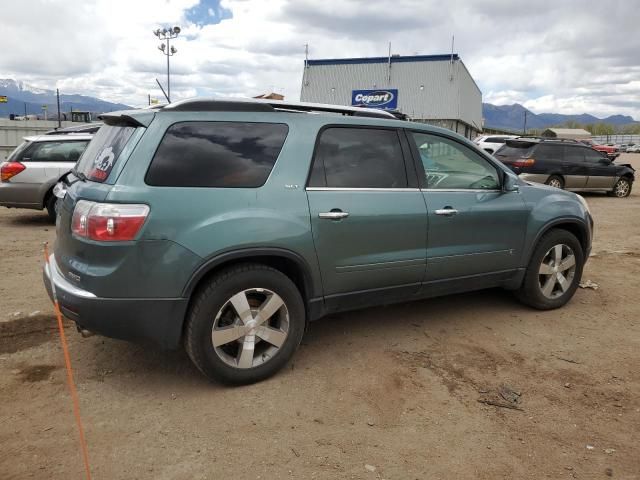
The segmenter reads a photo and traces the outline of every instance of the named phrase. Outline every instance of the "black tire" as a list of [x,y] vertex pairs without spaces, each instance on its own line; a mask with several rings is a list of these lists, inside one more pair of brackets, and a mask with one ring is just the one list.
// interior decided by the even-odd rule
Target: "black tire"
[[56,223],[57,211],[57,202],[58,198],[54,195],[50,193],[47,198],[45,205],[50,222],[54,224]]
[[[545,234],[540,240],[533,253],[526,271],[524,279],[520,289],[516,291],[517,298],[524,304],[540,310],[548,310],[558,308],[566,304],[572,297],[578,287],[582,274],[584,263],[584,255],[582,247],[576,236],[566,230],[554,229]],[[571,277],[571,282],[565,292],[556,291],[557,298],[548,298],[543,292],[542,282],[547,279],[540,272],[543,260],[547,259],[547,255],[556,245],[562,245],[565,252],[571,250],[575,258],[575,269]]]
[[[279,271],[262,264],[241,264],[222,271],[206,282],[196,293],[187,316],[184,340],[185,348],[189,356],[198,369],[209,379],[228,384],[247,384],[262,381],[279,371],[291,357],[301,342],[305,329],[305,306],[301,295],[295,284],[285,275]],[[263,354],[259,359],[257,353],[259,349],[274,349],[271,343],[264,340],[256,333],[255,356],[251,354],[252,362],[257,358],[264,363],[246,368],[229,365],[226,354],[221,349],[237,348],[240,356],[240,345],[247,335],[215,349],[212,338],[214,325],[223,311],[227,312],[230,307],[229,300],[241,291],[265,290],[276,294],[284,303],[284,309],[279,309],[271,318],[282,315],[287,319],[288,331],[283,342],[275,354]],[[235,314],[235,322],[245,328],[236,311],[232,309],[231,314]],[[258,342],[263,342],[260,348]]]
[[564,189],[564,181],[562,177],[558,175],[551,175],[544,184],[548,185],[553,186],[557,188]]
[[627,177],[623,177],[618,180],[614,186],[612,191],[606,193],[610,196],[620,198],[624,198],[628,197],[631,193],[632,187],[633,182]]

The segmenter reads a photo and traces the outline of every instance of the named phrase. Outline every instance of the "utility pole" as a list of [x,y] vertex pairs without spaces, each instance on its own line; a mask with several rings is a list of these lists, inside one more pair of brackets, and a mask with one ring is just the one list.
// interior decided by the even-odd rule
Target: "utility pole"
[[60,98],[59,89],[56,89],[57,101],[57,112],[58,124],[58,128],[61,128],[61,122],[60,103]]
[[171,102],[170,97],[170,57],[177,53],[177,49],[170,45],[170,41],[178,36],[181,31],[180,27],[176,26],[172,28],[156,29],[153,33],[161,40],[166,41],[166,45],[164,42],[159,45],[158,48],[167,58],[167,99],[169,103]]
[[525,110],[524,113],[524,118],[523,131],[523,135],[526,135],[526,130],[527,114],[527,110]]

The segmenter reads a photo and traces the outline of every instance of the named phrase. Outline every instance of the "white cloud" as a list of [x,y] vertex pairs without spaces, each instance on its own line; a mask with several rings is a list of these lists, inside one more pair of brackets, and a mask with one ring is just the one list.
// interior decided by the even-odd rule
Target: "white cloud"
[[[598,2],[594,0],[560,2],[539,0],[533,10],[528,3],[505,0],[450,1],[404,0],[376,1],[354,0],[222,0],[221,7],[231,11],[232,18],[202,26],[187,22],[184,12],[198,4],[198,0],[20,0],[4,6],[0,24],[6,44],[0,59],[0,76],[9,76],[46,88],[60,87],[66,93],[80,93],[136,105],[144,104],[148,93],[161,98],[155,77],[165,83],[165,59],[157,49],[158,39],[150,32],[159,26],[179,25],[184,29],[174,44],[179,51],[172,59],[172,91],[175,99],[195,94],[254,95],[275,89],[296,100],[299,96],[305,42],[309,43],[311,58],[385,55],[390,40],[395,54],[448,53],[452,34],[456,34],[456,49],[483,91],[485,101],[501,104],[519,102],[536,112],[589,113],[602,116],[614,113],[629,114],[640,120],[640,67],[639,63],[640,39],[633,7],[621,0]],[[202,11],[218,21],[222,16],[211,7]]]

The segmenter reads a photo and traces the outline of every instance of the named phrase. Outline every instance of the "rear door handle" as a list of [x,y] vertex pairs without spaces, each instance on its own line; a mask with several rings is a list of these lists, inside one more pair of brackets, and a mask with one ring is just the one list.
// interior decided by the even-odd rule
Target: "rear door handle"
[[446,207],[442,209],[438,209],[433,212],[437,215],[450,216],[456,215],[458,212],[458,210],[454,209],[451,207]]
[[322,219],[326,219],[337,220],[348,217],[350,213],[337,210],[333,210],[335,211],[326,212],[322,212],[318,214],[318,217]]

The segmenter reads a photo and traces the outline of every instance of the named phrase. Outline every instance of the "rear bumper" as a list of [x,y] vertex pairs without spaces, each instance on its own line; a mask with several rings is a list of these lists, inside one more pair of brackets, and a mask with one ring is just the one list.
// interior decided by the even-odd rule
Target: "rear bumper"
[[183,298],[101,298],[72,284],[59,272],[54,255],[51,255],[48,263],[43,270],[43,280],[49,297],[53,300],[53,287],[63,315],[73,321],[81,328],[112,338],[133,341],[150,341],[165,349],[176,349],[180,343],[183,321],[185,316],[188,300]]
[[43,209],[43,200],[41,192],[42,184],[9,182],[0,182],[0,206],[19,208]]

